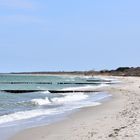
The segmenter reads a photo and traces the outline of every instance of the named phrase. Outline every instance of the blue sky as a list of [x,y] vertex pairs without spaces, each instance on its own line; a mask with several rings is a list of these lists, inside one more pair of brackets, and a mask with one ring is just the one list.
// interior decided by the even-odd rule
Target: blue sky
[[112,69],[121,66],[140,66],[140,7],[139,9],[140,1],[138,0],[73,0],[0,0],[0,72],[27,71],[48,71],[71,70]]

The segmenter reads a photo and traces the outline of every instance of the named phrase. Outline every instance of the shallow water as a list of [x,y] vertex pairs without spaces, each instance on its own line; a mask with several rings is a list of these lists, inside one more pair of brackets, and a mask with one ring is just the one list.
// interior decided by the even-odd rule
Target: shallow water
[[[85,77],[63,76],[41,76],[29,75],[31,76],[25,75],[0,75],[0,90],[5,90],[9,89],[16,90],[14,89],[26,90],[30,89],[35,90],[39,89],[42,90],[46,90],[42,92],[39,92],[19,94],[5,93],[7,92],[0,91],[0,136],[3,136],[3,139],[6,139],[7,136],[10,136],[10,132],[12,134],[20,130],[31,127],[41,125],[48,124],[60,119],[67,114],[78,109],[82,107],[93,106],[100,105],[102,100],[110,97],[111,95],[104,93],[89,93],[91,94],[83,93],[61,93],[57,94],[53,93],[49,93],[48,90],[52,89],[59,90],[72,90],[79,89],[84,90],[82,89],[92,90],[97,88],[101,86],[108,86],[100,79],[89,77]],[[91,79],[97,81],[98,79],[98,85],[96,82],[88,85],[87,79]],[[8,84],[11,82],[28,82],[25,84]],[[51,82],[51,84],[35,84],[38,82]],[[60,82],[68,82],[71,84],[56,84]],[[9,130],[9,134],[4,138],[4,134]],[[74,84],[76,82],[83,84],[78,84]]]

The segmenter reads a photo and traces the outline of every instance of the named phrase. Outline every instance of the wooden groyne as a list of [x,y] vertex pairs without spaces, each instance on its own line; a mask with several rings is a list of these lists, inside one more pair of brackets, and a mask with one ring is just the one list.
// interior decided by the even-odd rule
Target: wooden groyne
[[26,93],[37,92],[46,91],[44,90],[1,90],[1,91],[9,93]]
[[0,84],[54,84],[51,82],[0,82]]
[[96,92],[100,92],[101,91],[93,90],[49,90],[50,93],[77,93],[81,92],[88,93]]
[[[97,92],[101,92],[97,90],[48,90],[50,93],[77,93],[81,92],[86,93]],[[48,91],[46,90],[1,90],[1,91],[9,93],[16,93],[14,94],[19,93],[19,94],[22,93],[28,93],[37,92],[41,92]]]
[[95,82],[91,81],[93,82],[89,81],[91,82],[59,82],[55,83],[51,82],[0,82],[0,84],[51,84],[49,85],[56,84],[61,85],[65,84],[63,85],[68,84],[75,84],[80,85],[81,83],[81,85],[85,84],[83,85],[91,84],[95,84],[93,85],[97,84],[101,84],[99,82]]

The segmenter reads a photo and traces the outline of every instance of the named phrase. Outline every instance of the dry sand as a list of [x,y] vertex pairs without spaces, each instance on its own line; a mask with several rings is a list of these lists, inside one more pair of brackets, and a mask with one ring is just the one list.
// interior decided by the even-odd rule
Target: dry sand
[[21,132],[14,136],[11,140],[139,140],[140,138],[140,78],[136,77],[124,77],[126,78],[116,77],[124,83],[117,85],[112,85],[109,87],[105,87],[99,90],[110,92],[113,96],[113,99],[107,102],[103,102],[103,104],[99,106],[93,107],[84,108],[77,112],[71,115],[64,120],[47,126],[45,126],[34,128],[28,129]]

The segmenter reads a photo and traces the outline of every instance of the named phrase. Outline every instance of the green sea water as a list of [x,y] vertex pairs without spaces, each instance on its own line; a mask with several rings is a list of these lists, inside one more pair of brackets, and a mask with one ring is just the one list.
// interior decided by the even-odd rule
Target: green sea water
[[[78,85],[72,84],[76,82],[78,83],[81,83],[86,82],[86,79],[81,77],[71,76],[60,76],[42,75],[35,75],[27,74],[29,75],[21,74],[23,75],[19,74],[1,74],[0,77],[0,90],[56,90],[61,89],[67,87],[71,87],[80,86],[80,84]],[[59,84],[60,82],[63,83],[71,83],[69,84]]]
[[[68,75],[63,76],[61,75],[47,75],[17,74],[0,74],[0,135],[6,133],[10,126],[10,131],[13,132],[13,128],[17,128],[20,124],[20,130],[23,126],[23,128],[29,128],[36,125],[44,124],[52,122],[58,118],[62,115],[74,110],[87,106],[95,106],[100,104],[100,100],[110,97],[110,95],[106,93],[93,93],[87,94],[86,92],[80,93],[58,93],[60,94],[54,93],[50,93],[49,90],[59,90],[64,89],[62,90],[68,89],[72,90],[76,88],[80,90],[84,88],[88,90],[90,89],[94,89],[98,87],[102,86],[102,84],[106,85],[102,79],[93,77],[78,76]],[[8,93],[2,90],[38,90],[37,92],[25,93],[18,94]],[[92,82],[91,84],[90,79]],[[7,135],[2,135],[5,136]]]

